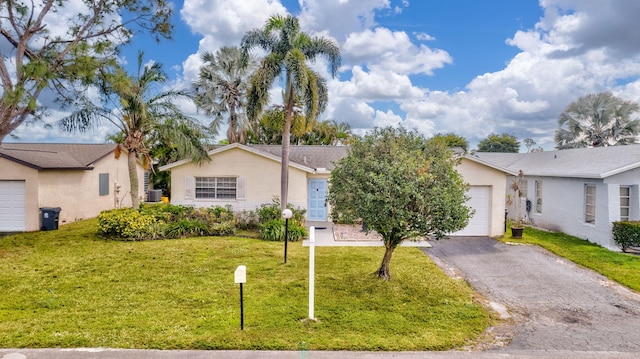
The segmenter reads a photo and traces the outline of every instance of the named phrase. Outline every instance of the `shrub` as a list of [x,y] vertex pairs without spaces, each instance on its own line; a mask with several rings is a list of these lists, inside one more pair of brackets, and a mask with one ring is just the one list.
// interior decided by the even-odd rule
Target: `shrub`
[[152,224],[156,223],[156,218],[152,215],[139,212],[139,211],[127,208],[128,209],[120,209],[104,211],[98,216],[98,233],[108,237],[114,237],[132,240],[141,239],[146,237],[146,231]]
[[[260,230],[261,238],[265,240],[276,241],[284,241],[286,225],[285,224],[285,220],[281,219],[273,219],[261,225]],[[289,221],[288,230],[288,240],[291,242],[298,241],[307,236],[306,228],[302,225],[298,224],[293,221]]]
[[282,241],[284,238],[284,231],[285,229],[283,221],[278,219],[272,219],[260,225],[260,230],[261,238],[266,240],[275,241]]
[[259,229],[259,218],[257,210],[243,210],[235,213],[234,218],[238,229],[249,230],[255,230]]
[[636,221],[623,221],[621,222],[613,222],[613,238],[615,242],[622,250],[624,252],[630,247],[635,247],[640,246],[640,222]]
[[224,222],[211,224],[209,231],[209,235],[216,236],[231,235],[235,234],[236,224],[234,220],[229,220]]
[[176,238],[198,236],[204,235],[208,235],[209,229],[209,224],[201,219],[182,219],[175,222],[168,223],[167,229],[165,233],[168,238]]
[[128,208],[104,211],[99,216],[99,226],[98,233],[107,237],[134,240],[172,238],[188,237],[206,235],[227,235],[235,233],[235,223],[233,211],[230,207],[217,206],[213,207],[196,209],[192,206],[164,204],[142,204],[138,210]]
[[[281,211],[281,205],[279,199],[274,198],[271,204],[263,204],[258,210],[259,223],[264,224],[270,221],[274,220],[281,219],[282,216]],[[295,208],[290,204],[286,207],[291,210],[293,215],[289,223],[293,222],[301,226],[304,226],[304,216],[306,213],[306,209]]]

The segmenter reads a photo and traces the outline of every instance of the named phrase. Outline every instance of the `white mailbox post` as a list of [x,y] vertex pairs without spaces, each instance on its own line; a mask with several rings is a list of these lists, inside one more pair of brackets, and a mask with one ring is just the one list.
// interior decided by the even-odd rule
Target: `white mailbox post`
[[240,324],[241,330],[243,330],[244,324],[244,320],[243,297],[243,285],[246,281],[246,265],[241,265],[237,267],[234,273],[234,282],[239,284],[240,292]]

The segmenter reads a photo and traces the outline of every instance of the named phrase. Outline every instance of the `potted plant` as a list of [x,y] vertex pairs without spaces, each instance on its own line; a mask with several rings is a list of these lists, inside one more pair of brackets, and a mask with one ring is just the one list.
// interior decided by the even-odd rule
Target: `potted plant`
[[514,219],[511,223],[512,238],[521,239],[524,230],[523,219],[520,209],[522,194],[522,181],[524,174],[522,170],[520,170],[515,178],[511,183],[510,188],[513,192],[513,194],[508,194],[507,199],[507,204],[510,205],[515,203],[515,214]]

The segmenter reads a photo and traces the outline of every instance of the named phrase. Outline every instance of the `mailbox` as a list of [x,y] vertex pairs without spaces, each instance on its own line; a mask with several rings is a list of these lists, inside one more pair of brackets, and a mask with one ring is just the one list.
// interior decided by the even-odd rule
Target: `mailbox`
[[234,275],[234,282],[237,283],[246,283],[246,267],[245,265],[241,265],[236,268]]

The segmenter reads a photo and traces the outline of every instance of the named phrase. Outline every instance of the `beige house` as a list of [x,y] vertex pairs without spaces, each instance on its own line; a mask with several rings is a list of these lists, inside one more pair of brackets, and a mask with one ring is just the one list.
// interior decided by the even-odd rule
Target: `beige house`
[[[12,232],[33,231],[41,229],[41,207],[60,208],[59,217],[59,225],[82,219],[95,217],[103,210],[131,206],[127,161],[125,152],[118,160],[114,156],[115,144],[43,144],[3,143],[0,147],[0,232]],[[139,165],[138,172],[140,180],[139,194],[144,195],[144,169]]]
[[[171,171],[171,200],[172,204],[191,205],[196,207],[223,206],[231,205],[235,210],[252,210],[280,196],[281,146],[255,145],[249,146],[236,143],[219,147],[209,152],[210,162],[197,165],[188,160],[179,161],[159,168],[164,171]],[[334,146],[292,146],[290,155],[289,186],[288,202],[295,206],[307,209],[307,221],[327,221],[330,211],[327,207],[326,198],[330,173],[336,162],[347,154],[348,147]],[[471,198],[468,204],[476,211],[468,227],[454,235],[498,236],[504,234],[506,183],[507,176],[516,174],[512,171],[495,165],[472,156],[465,156],[458,169],[470,187],[469,193]]]

